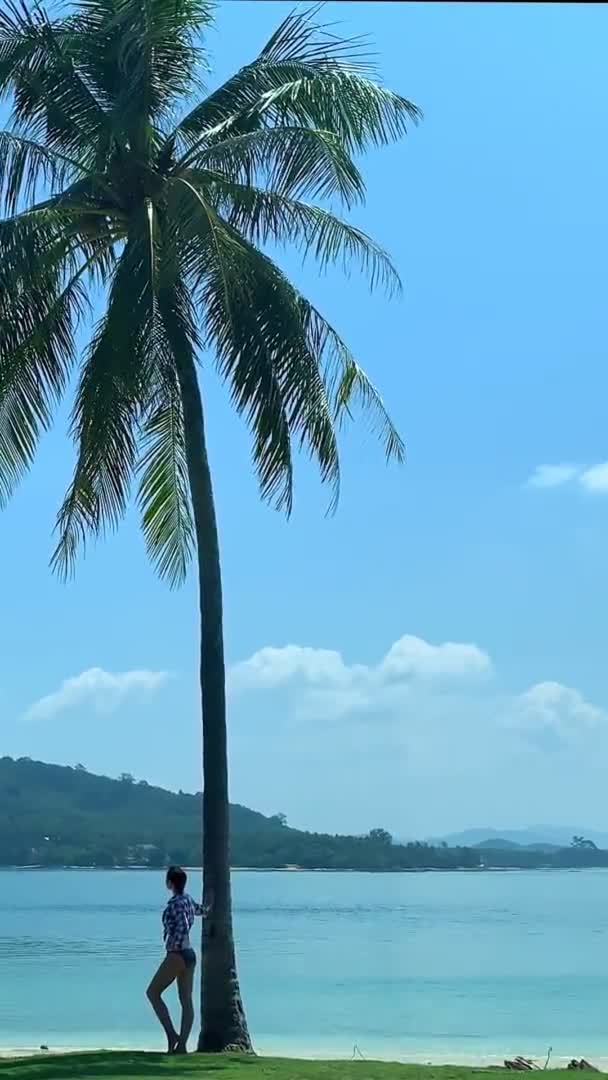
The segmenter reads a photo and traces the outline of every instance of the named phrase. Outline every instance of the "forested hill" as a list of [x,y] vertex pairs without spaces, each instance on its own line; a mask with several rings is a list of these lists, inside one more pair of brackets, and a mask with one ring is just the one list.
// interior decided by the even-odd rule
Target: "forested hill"
[[[27,759],[14,760],[5,757],[0,759],[0,864],[7,865],[89,863],[118,864],[135,861],[163,865],[169,855],[173,862],[200,863],[202,796],[167,791],[125,774],[118,780],[92,774],[81,766],[69,767],[45,764]],[[252,835],[277,834],[282,830],[281,820],[267,817],[239,805],[231,807],[231,832],[241,845]]]
[[[0,866],[91,866],[104,867],[134,865],[158,867],[174,862],[186,865],[201,865],[201,795],[175,794],[137,780],[126,774],[117,780],[90,774],[82,766],[66,767],[7,757],[0,759]],[[308,869],[377,870],[505,868],[608,866],[608,854],[578,838],[578,846],[545,852],[523,849],[481,850],[472,848],[393,843],[389,833],[376,828],[366,837],[323,835],[290,829],[281,815],[269,817],[235,804],[231,808],[231,865],[264,869],[293,866]]]

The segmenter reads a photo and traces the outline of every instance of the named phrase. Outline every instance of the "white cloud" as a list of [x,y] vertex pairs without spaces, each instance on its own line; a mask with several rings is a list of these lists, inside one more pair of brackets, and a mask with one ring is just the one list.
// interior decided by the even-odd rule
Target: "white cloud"
[[42,720],[49,719],[66,710],[79,706],[86,705],[98,712],[111,711],[119,706],[125,698],[132,696],[141,697],[152,693],[159,689],[168,679],[168,674],[162,671],[136,670],[116,673],[108,672],[100,668],[92,668],[63,681],[58,689],[36,701],[26,711],[25,718],[29,720]]
[[608,462],[602,462],[588,466],[569,464],[543,464],[536,467],[527,482],[527,487],[547,489],[562,487],[569,484],[588,493],[595,494],[608,494]]
[[234,690],[277,687],[299,679],[310,685],[344,687],[361,681],[379,683],[396,679],[463,677],[487,672],[492,666],[489,656],[473,644],[446,643],[434,645],[412,635],[405,635],[393,644],[380,663],[374,666],[359,664],[346,664],[340,652],[295,645],[262,648],[247,660],[233,665],[229,671],[230,687]]
[[392,712],[401,708],[414,689],[476,678],[491,671],[490,657],[475,645],[448,642],[436,645],[411,635],[405,635],[392,645],[377,665],[347,664],[339,652],[295,645],[262,648],[247,660],[233,665],[229,671],[229,688],[233,695],[254,691],[280,691],[295,695],[293,712],[296,716],[334,718],[369,710]]
[[578,466],[571,464],[541,464],[536,467],[528,480],[528,486],[535,488],[554,488],[565,484],[577,477],[580,471]]
[[450,677],[463,677],[487,673],[491,667],[490,657],[475,645],[449,642],[438,645],[433,645],[420,638],[410,635],[405,635],[392,646],[377,669],[379,675],[394,678],[423,678],[428,679]]
[[584,470],[580,476],[580,485],[587,491],[591,493],[608,493],[608,462],[604,462],[592,466]]
[[306,683],[320,685],[328,684],[335,685],[347,684],[354,670],[347,668],[339,652],[293,645],[282,647],[264,647],[251,656],[248,660],[235,664],[229,671],[229,687],[234,691],[259,688],[275,688],[298,678]]
[[608,714],[602,709],[588,702],[579,691],[554,681],[546,681],[535,685],[513,700],[507,721],[510,726],[537,734],[550,734],[561,741],[599,730],[608,730]]

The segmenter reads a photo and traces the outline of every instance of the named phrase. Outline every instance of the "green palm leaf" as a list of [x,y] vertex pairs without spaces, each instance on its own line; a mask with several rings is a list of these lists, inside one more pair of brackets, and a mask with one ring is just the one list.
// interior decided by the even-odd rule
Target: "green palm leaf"
[[295,127],[279,127],[230,137],[188,152],[174,170],[177,176],[190,164],[202,169],[211,169],[246,184],[254,184],[258,181],[279,194],[297,197],[307,195],[313,198],[327,198],[337,194],[347,206],[361,199],[364,193],[364,185],[360,173],[336,136],[327,131]]
[[371,145],[382,145],[403,137],[411,124],[419,121],[422,112],[411,101],[385,88],[374,78],[364,41],[341,39],[316,21],[318,9],[295,13],[287,17],[271,38],[256,60],[242,69],[218,90],[189,113],[178,126],[178,133],[187,143],[197,145],[212,128],[231,135],[276,125],[291,124],[321,129],[337,135],[347,150],[361,152]]
[[172,586],[178,586],[184,581],[194,548],[194,531],[190,501],[185,450],[182,406],[178,388],[170,392],[168,387],[163,399],[142,426],[139,497],[139,506],[142,518],[142,527],[148,552],[161,577],[166,578]]
[[310,347],[319,360],[334,412],[335,420],[340,423],[347,419],[352,419],[353,409],[358,409],[374,434],[383,445],[387,461],[396,461],[399,465],[405,461],[405,445],[387,411],[381,396],[358,363],[340,335],[312,304],[300,296],[301,315]]
[[58,517],[59,541],[51,562],[64,577],[72,573],[79,546],[85,542],[87,532],[100,533],[117,526],[125,511],[137,462],[138,430],[146,409],[150,386],[166,358],[162,356],[163,343],[158,332],[158,317],[153,290],[148,232],[143,230],[145,208],[140,217],[140,229],[129,238],[115,270],[106,314],[99,323],[80,377],[72,419],[72,432],[79,449],[74,478]]
[[5,3],[0,19],[0,92],[11,90],[13,97],[13,121],[20,133],[45,142],[48,148],[70,154],[77,153],[91,164],[92,151],[99,139],[108,136],[109,120],[102,101],[94,92],[79,66],[79,38],[71,18],[52,20],[39,4],[28,10],[26,4]]
[[89,171],[78,162],[40,143],[16,134],[12,131],[0,130],[0,196],[6,214],[11,215],[15,213],[22,198],[29,205],[37,199],[40,191],[62,189],[71,184],[74,179]]
[[86,298],[78,272],[61,292],[53,292],[45,281],[43,288],[36,289],[30,284],[29,297],[14,297],[11,303],[3,302],[0,311],[0,507],[8,500],[20,478],[32,462],[41,433],[50,427],[54,410],[64,393],[75,356],[75,330],[86,308]]
[[209,192],[214,204],[232,226],[256,245],[278,243],[301,250],[305,258],[311,256],[322,270],[332,264],[341,264],[346,276],[350,275],[354,265],[363,271],[368,278],[372,291],[379,285],[389,294],[398,294],[402,291],[400,278],[386,251],[362,231],[337,217],[326,209],[287,197],[275,191],[259,189],[251,184],[241,184],[216,172],[205,173],[190,169],[185,175],[194,184]]
[[339,458],[330,404],[317,360],[310,349],[300,311],[298,293],[274,263],[223,221],[192,187],[191,193],[194,215],[201,217],[201,229],[211,233],[211,239],[198,259],[191,260],[186,269],[191,277],[195,297],[200,299],[207,345],[213,350],[221,376],[229,383],[235,407],[245,418],[254,436],[253,456],[263,498],[289,510],[292,503],[292,478],[291,442],[293,438],[318,461],[322,480],[331,484],[336,498],[339,487]]

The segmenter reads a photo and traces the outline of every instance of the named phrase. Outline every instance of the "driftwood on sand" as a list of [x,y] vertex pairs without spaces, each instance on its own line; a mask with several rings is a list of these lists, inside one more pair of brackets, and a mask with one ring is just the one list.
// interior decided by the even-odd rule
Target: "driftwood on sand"
[[[504,1066],[507,1070],[516,1071],[533,1071],[538,1070],[542,1071],[547,1068],[550,1058],[550,1052],[543,1068],[530,1059],[519,1056],[512,1059],[505,1059]],[[575,1070],[599,1072],[602,1071],[583,1058],[581,1059],[572,1059],[567,1066],[567,1070]]]

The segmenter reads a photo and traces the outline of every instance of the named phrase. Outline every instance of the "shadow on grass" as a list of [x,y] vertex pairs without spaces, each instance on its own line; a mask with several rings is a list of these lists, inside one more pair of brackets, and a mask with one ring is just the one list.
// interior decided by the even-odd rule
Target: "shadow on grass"
[[0,1061],[0,1080],[88,1080],[131,1080],[136,1077],[140,1080],[153,1080],[157,1077],[176,1078],[195,1074],[201,1077],[212,1073],[233,1072],[235,1065],[255,1062],[255,1058],[240,1057],[210,1058],[200,1055],[176,1056],[140,1052],[119,1051],[64,1054]]

